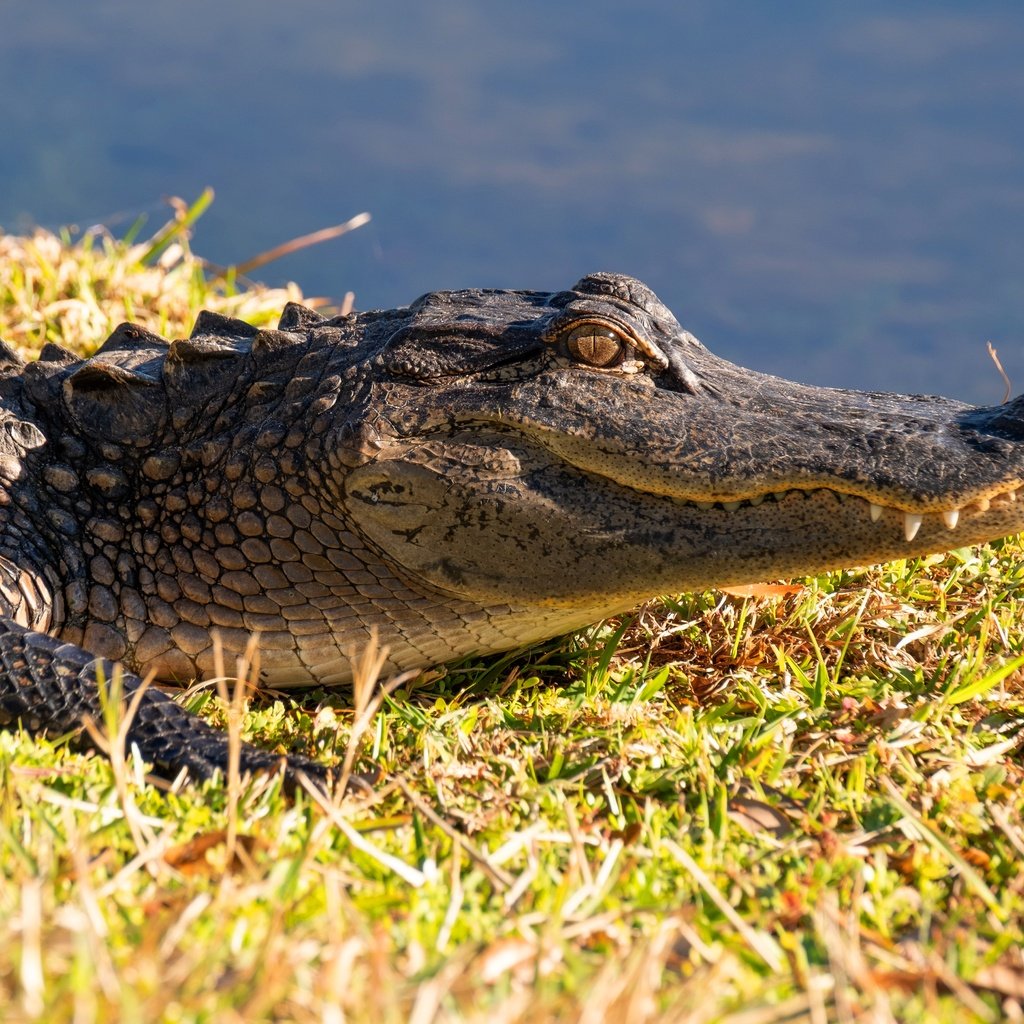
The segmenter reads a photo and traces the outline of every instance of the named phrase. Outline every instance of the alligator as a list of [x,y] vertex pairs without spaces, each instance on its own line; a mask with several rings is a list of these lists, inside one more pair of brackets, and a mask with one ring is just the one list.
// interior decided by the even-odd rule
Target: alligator
[[[562,291],[466,290],[428,293],[407,307],[330,317],[291,303],[274,331],[204,311],[189,338],[170,341],[125,323],[87,360],[50,343],[27,365],[5,345],[0,366],[0,721],[63,734],[102,714],[102,685],[119,671],[125,697],[139,696],[127,741],[162,774],[208,776],[227,766],[227,737],[199,719],[140,677],[181,683],[216,671],[215,635],[229,663],[258,634],[262,684],[274,688],[347,683],[352,653],[377,636],[388,652],[385,671],[395,673],[515,648],[571,631],[666,593],[754,582],[929,553],[1000,537],[1024,528],[1024,397],[983,409],[942,398],[809,387],[742,368],[710,353],[641,281],[599,272]],[[245,771],[279,767],[281,756],[245,745],[240,762]],[[285,772],[325,778],[325,767],[297,753],[284,759]]]

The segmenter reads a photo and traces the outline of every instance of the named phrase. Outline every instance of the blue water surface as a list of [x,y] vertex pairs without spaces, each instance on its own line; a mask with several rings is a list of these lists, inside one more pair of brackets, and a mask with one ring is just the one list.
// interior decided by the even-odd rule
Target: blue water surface
[[1020,2],[754,3],[749,0],[540,2],[277,0],[175,0],[156,5],[123,0],[0,2],[0,223],[5,229],[103,222],[124,230],[141,210],[160,223],[162,195],[193,197],[212,184],[218,200],[197,227],[195,249],[217,263],[237,262],[289,238],[371,210],[372,225],[321,248],[301,252],[258,272],[265,281],[297,280],[309,294],[338,297],[351,288],[360,307],[402,305],[427,289],[476,285],[560,289],[588,271],[613,268],[645,278],[710,347],[736,361],[810,382],[896,390],[939,391],[976,402],[998,401],[1003,387],[984,349],[993,340],[1019,391],[1024,383],[1024,10]]

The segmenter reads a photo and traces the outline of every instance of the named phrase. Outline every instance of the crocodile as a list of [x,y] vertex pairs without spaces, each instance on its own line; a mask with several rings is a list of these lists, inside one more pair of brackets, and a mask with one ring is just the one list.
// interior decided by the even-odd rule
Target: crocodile
[[[226,737],[140,678],[182,682],[216,672],[216,635],[229,663],[257,634],[263,686],[342,685],[351,679],[351,655],[376,636],[388,651],[385,672],[397,673],[519,647],[579,628],[665,593],[747,583],[946,550],[1024,530],[1024,397],[983,409],[942,398],[811,387],[742,368],[708,351],[643,283],[627,276],[597,272],[564,291],[463,290],[428,293],[405,307],[328,317],[291,303],[271,330],[205,311],[188,338],[168,342],[136,325],[123,324],[86,360],[50,343],[28,364],[5,346],[0,369],[0,720],[62,734],[101,714],[101,686],[118,671],[126,697],[139,696],[127,741],[162,774],[211,775],[227,765]],[[281,756],[245,745],[242,769],[275,768]],[[284,761],[285,771],[324,777],[324,767],[296,752]]]

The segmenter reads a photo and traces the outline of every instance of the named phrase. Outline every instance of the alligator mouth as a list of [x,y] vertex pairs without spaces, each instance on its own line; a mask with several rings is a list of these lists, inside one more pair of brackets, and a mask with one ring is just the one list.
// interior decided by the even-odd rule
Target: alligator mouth
[[[856,485],[846,481],[837,486],[814,478],[739,497],[697,497],[701,489],[662,472],[664,468],[651,460],[623,458],[620,452],[596,449],[590,440],[528,425],[518,430],[483,420],[461,426],[460,431],[435,431],[426,439],[446,445],[456,441],[475,446],[484,444],[471,428],[483,427],[487,438],[509,445],[506,454],[517,472],[524,445],[532,447],[588,478],[605,482],[646,497],[670,499],[674,504],[703,513],[722,513],[718,526],[729,531],[729,516],[802,499],[826,498],[846,506],[851,519],[865,519],[881,528],[892,526],[894,518],[901,523],[905,542],[913,543],[921,531],[935,535],[928,527],[930,521],[952,535],[968,521],[977,526],[980,518],[991,512],[1015,513],[1024,524],[1024,483],[1016,475],[1001,481],[993,480],[973,493],[952,491],[946,495],[945,509],[942,497],[917,494],[894,485],[887,493],[867,485],[860,494],[849,488]],[[651,478],[645,474],[652,469],[657,474]],[[959,546],[955,535],[950,546]],[[758,486],[752,479],[746,486]],[[962,543],[974,543],[976,536]]]
[[841,503],[860,503],[872,522],[878,523],[886,513],[902,516],[904,533],[907,543],[912,542],[927,519],[933,516],[940,520],[948,531],[955,531],[963,515],[981,515],[995,508],[1003,508],[1015,504],[1019,496],[1024,502],[1024,486],[1015,486],[985,497],[977,497],[957,507],[942,510],[910,511],[895,505],[882,503],[853,494],[826,487],[804,488],[786,488],[736,500],[715,500],[681,499],[682,503],[704,512],[717,511],[735,513],[760,507],[766,503],[780,503],[801,496],[808,498],[817,495],[827,495]]

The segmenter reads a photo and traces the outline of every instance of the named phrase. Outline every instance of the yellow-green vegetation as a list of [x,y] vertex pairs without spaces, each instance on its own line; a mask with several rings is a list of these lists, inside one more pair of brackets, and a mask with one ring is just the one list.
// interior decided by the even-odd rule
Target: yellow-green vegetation
[[50,340],[89,355],[121,321],[131,320],[167,338],[188,335],[197,310],[207,308],[261,325],[275,322],[285,302],[302,298],[297,286],[271,290],[262,286],[237,287],[231,269],[215,277],[189,247],[188,229],[213,199],[209,190],[190,206],[174,201],[176,216],[148,239],[138,239],[143,223],[137,223],[124,239],[116,239],[97,227],[73,241],[68,231],[57,234],[38,229],[30,238],[0,234],[0,337],[29,357]]
[[[252,742],[382,768],[375,792],[325,806],[307,794],[286,800],[276,779],[236,780],[168,792],[145,783],[141,765],[76,751],[64,741],[0,733],[0,1017],[5,1021],[491,1021],[888,1021],[995,1021],[1024,1013],[1024,839],[1021,748],[1022,546],[1011,542],[742,593],[691,595],[650,605],[633,616],[535,649],[414,678],[357,713],[348,691],[252,699],[241,727]],[[185,209],[152,240],[126,243],[95,233],[75,241],[45,233],[0,239],[0,336],[28,351],[48,339],[88,352],[125,316],[172,336],[184,333],[201,306],[266,323],[297,290],[244,289],[212,276],[189,250]],[[227,721],[229,709],[205,693],[187,698],[213,721]]]

